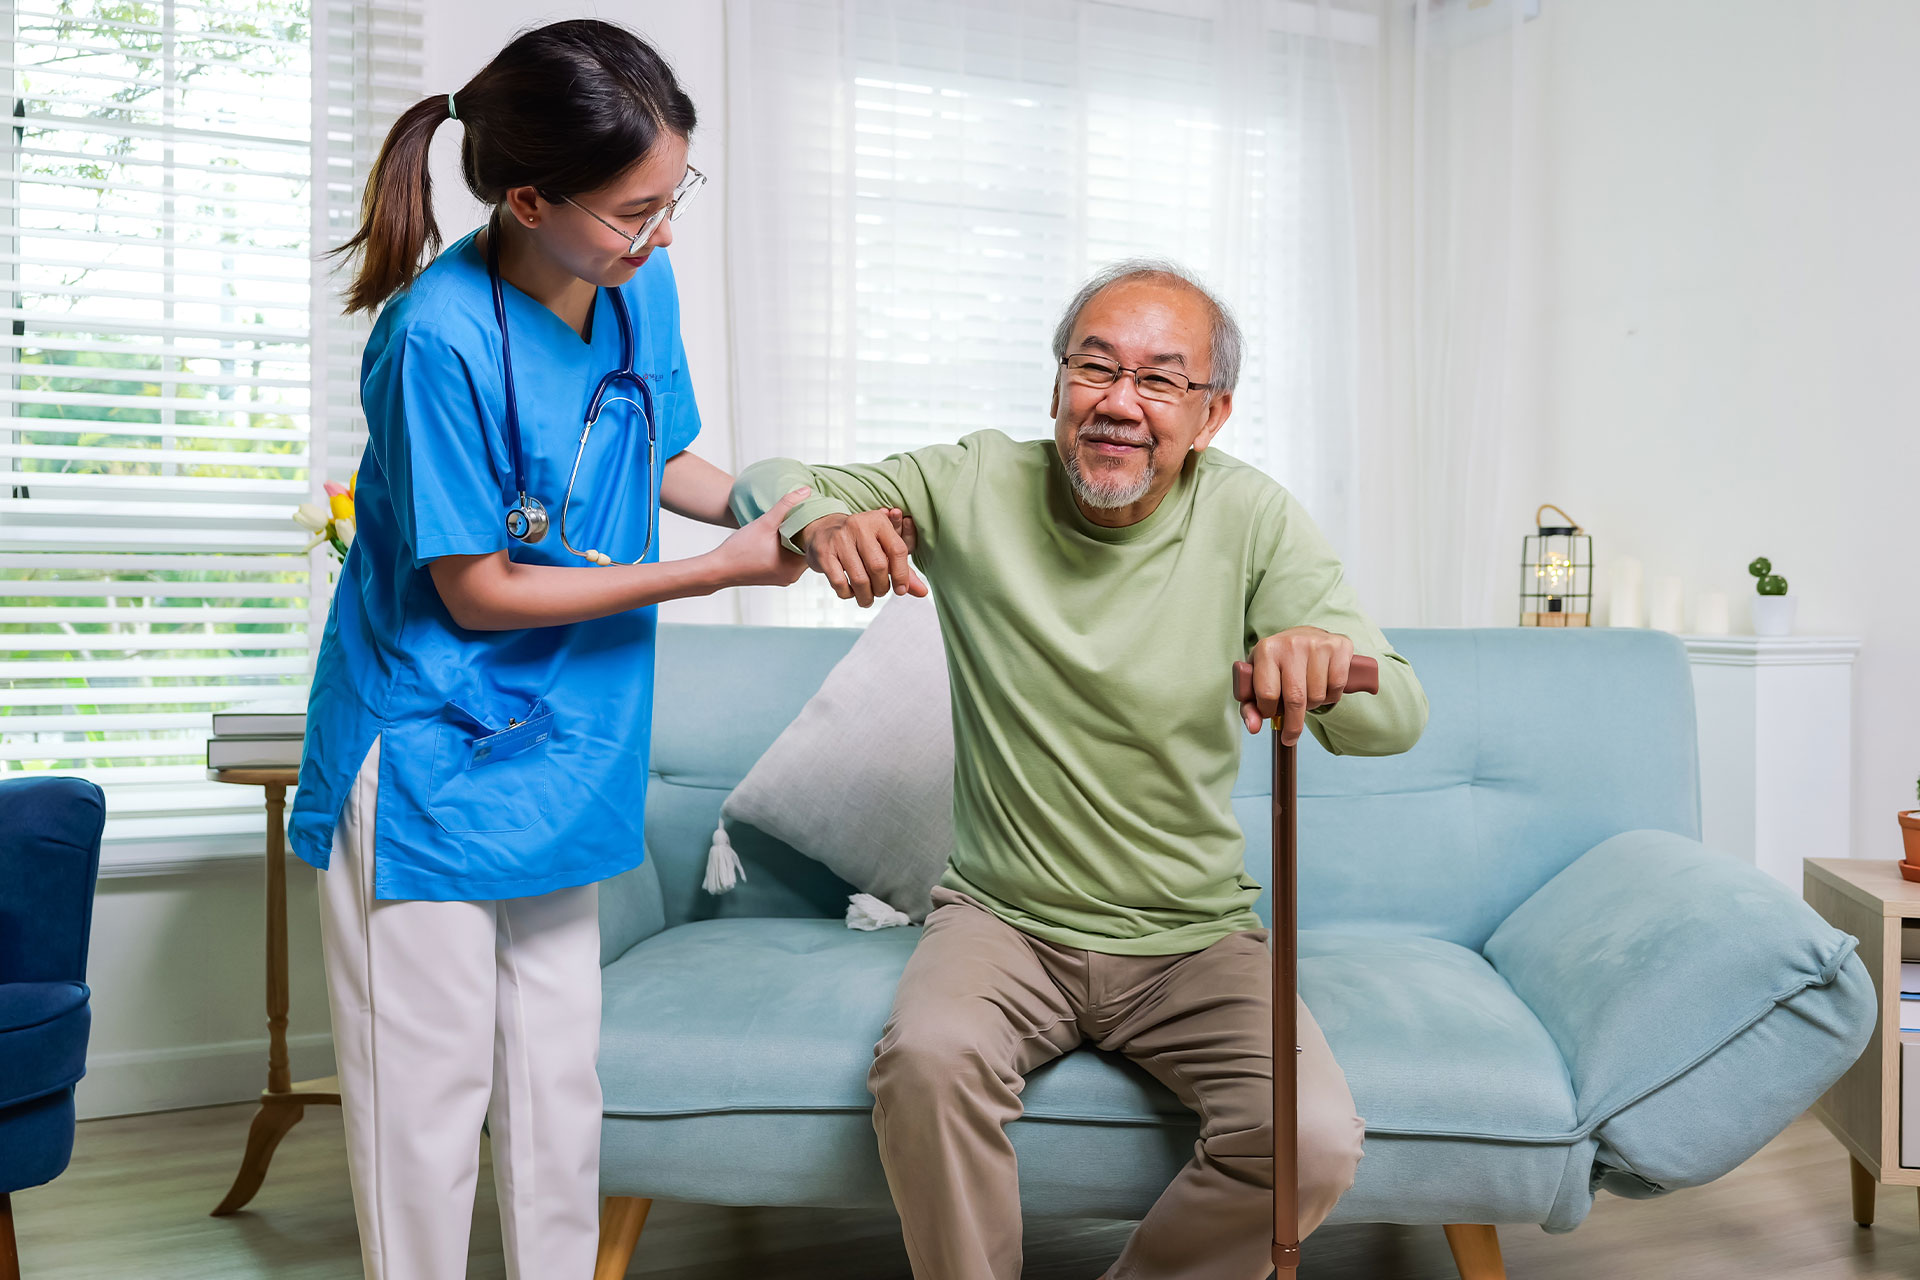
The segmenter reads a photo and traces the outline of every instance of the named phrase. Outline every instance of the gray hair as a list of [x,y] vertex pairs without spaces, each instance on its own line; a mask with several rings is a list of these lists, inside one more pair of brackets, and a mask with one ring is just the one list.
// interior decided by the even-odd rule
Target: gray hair
[[1112,285],[1137,280],[1181,285],[1195,292],[1208,304],[1212,318],[1209,352],[1211,395],[1233,391],[1237,383],[1242,357],[1243,342],[1241,330],[1225,304],[1208,289],[1192,271],[1170,260],[1147,258],[1133,258],[1112,263],[1095,274],[1079,290],[1065,310],[1055,330],[1051,347],[1056,362],[1064,358],[1080,313],[1095,296]]

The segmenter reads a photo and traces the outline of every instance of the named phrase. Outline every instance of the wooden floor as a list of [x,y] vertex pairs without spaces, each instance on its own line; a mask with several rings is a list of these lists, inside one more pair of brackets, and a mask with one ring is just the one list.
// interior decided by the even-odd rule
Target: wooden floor
[[[247,1105],[82,1123],[72,1168],[55,1183],[14,1195],[25,1280],[72,1280],[273,1277],[277,1280],[345,1280],[361,1275],[337,1110],[316,1107],[283,1143],[263,1192],[245,1212],[227,1219],[209,1218],[236,1166],[252,1108]],[[1717,1183],[1646,1202],[1602,1196],[1589,1220],[1572,1235],[1550,1236],[1530,1226],[1502,1232],[1512,1280],[1907,1280],[1920,1275],[1920,1218],[1913,1189],[1881,1189],[1876,1228],[1861,1231],[1850,1220],[1847,1156],[1816,1122],[1804,1117],[1743,1167]],[[731,1209],[663,1203],[655,1207],[629,1275],[663,1280],[909,1280],[909,1270],[891,1214]],[[1358,1225],[1324,1229],[1305,1243],[1302,1274],[1312,1280],[1454,1280],[1440,1229]],[[1129,1223],[1029,1223],[1026,1280],[1095,1280],[1122,1248]],[[476,1207],[471,1278],[504,1276],[488,1175],[483,1171]]]

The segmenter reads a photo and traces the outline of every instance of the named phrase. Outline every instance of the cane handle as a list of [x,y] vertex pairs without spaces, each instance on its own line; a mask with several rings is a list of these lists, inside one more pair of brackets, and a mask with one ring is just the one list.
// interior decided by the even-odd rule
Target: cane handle
[[[1348,680],[1344,692],[1348,694],[1356,693],[1377,694],[1379,690],[1379,665],[1376,659],[1355,653],[1350,660]],[[1253,668],[1250,662],[1238,661],[1234,663],[1234,694],[1236,701],[1244,703],[1253,701]]]

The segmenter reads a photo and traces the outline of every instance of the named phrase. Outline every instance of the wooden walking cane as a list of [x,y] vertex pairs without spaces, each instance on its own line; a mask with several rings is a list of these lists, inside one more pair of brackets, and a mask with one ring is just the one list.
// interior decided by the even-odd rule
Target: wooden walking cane
[[[1273,895],[1273,1046],[1274,1232],[1272,1256],[1278,1280],[1296,1278],[1299,1265],[1297,1023],[1297,748],[1280,743],[1280,719],[1273,720],[1272,850],[1273,870],[1269,881]],[[1356,654],[1351,660],[1345,694],[1378,693],[1378,661]],[[1243,703],[1253,700],[1251,663],[1234,663],[1235,697]],[[1281,1051],[1291,1044],[1295,1052]]]

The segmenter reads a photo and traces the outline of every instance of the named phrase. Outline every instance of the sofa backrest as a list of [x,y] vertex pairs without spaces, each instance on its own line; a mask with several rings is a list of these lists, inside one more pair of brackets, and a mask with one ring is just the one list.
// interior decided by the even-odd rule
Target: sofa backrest
[[708,895],[700,886],[722,802],[811,697],[860,634],[858,629],[666,624],[658,630],[654,726],[646,820],[647,854],[655,866],[667,926],[719,916],[843,916],[851,888],[821,865],[747,827],[731,829],[746,877],[730,894]]
[[[1395,758],[1334,757],[1309,742],[1300,759],[1300,914],[1303,927],[1393,931],[1441,938],[1478,950],[1512,910],[1582,853],[1622,831],[1651,828],[1699,838],[1700,812],[1693,689],[1684,647],[1670,634],[1643,630],[1514,628],[1389,630],[1389,642],[1411,661],[1430,699],[1429,725],[1416,748]],[[1249,838],[1248,868],[1258,881],[1269,880],[1271,761],[1264,733],[1244,751],[1234,807]]]
[[[1699,808],[1692,687],[1683,648],[1672,636],[1649,631],[1507,629],[1390,631],[1389,639],[1414,665],[1433,707],[1427,732],[1413,752],[1386,758],[1332,757],[1307,738],[1301,761],[1301,915],[1303,926],[1418,933],[1478,948],[1512,909],[1585,850],[1620,831],[1652,827],[1698,838]],[[656,709],[646,836],[668,925],[717,916],[840,916],[851,888],[821,866],[749,828],[732,831],[747,879],[729,895],[710,896],[699,887],[723,799],[798,712],[859,633],[848,629],[665,625],[659,630]],[[1267,882],[1271,762],[1265,733],[1248,739],[1233,804],[1249,839],[1247,865],[1256,879]]]

